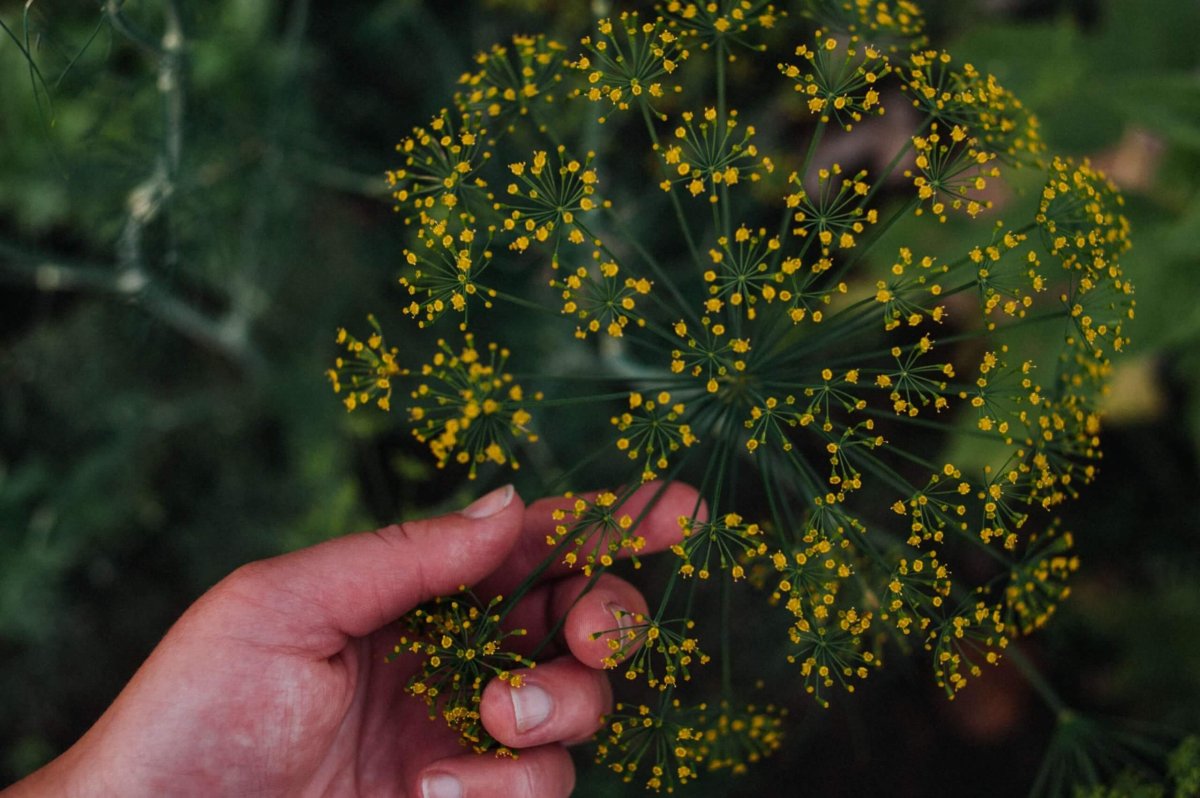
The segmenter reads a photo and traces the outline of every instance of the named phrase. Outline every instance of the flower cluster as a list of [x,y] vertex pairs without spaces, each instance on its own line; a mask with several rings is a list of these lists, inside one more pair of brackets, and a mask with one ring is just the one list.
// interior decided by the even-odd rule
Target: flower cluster
[[629,395],[629,410],[610,420],[623,435],[616,440],[617,448],[626,452],[631,460],[643,459],[642,481],[647,482],[657,478],[659,470],[666,469],[669,463],[668,457],[683,447],[690,447],[698,442],[689,425],[680,421],[686,412],[685,405],[673,401],[669,392],[663,391],[648,400],[636,391]]
[[711,521],[697,521],[693,518],[685,516],[678,518],[684,539],[670,549],[684,561],[679,570],[684,577],[696,577],[707,580],[713,572],[728,572],[733,580],[743,579],[746,574],[743,562],[766,553],[767,545],[762,540],[762,531],[757,524],[747,524],[735,513],[728,513],[722,519]]
[[438,208],[452,209],[464,205],[464,195],[481,187],[474,177],[481,166],[491,157],[484,120],[477,114],[463,113],[459,115],[444,109],[426,125],[414,128],[413,134],[397,144],[396,149],[403,157],[403,166],[388,172],[387,179],[398,208],[410,208],[423,213]]
[[760,171],[768,174],[774,171],[774,165],[769,157],[760,157],[758,149],[751,141],[755,133],[754,126],[746,127],[739,137],[736,131],[738,124],[736,111],[730,111],[722,128],[716,128],[717,110],[712,107],[704,108],[699,121],[693,112],[687,111],[680,115],[681,123],[674,131],[675,143],[662,148],[662,155],[669,172],[674,171],[676,179],[664,178],[659,187],[668,192],[675,183],[683,183],[692,196],[707,194],[710,203],[719,201],[718,188],[723,185],[729,188],[739,183],[745,173],[753,183],[761,179]]
[[554,510],[552,518],[556,522],[554,535],[548,538],[547,543],[563,551],[562,560],[569,567],[580,566],[584,574],[590,577],[595,569],[611,567],[618,555],[628,557],[637,565],[637,553],[645,546],[645,539],[636,532],[632,514],[621,512],[621,506],[630,493],[626,492],[620,496],[610,491],[603,491],[590,500],[568,494],[567,498],[573,498],[573,505],[569,510],[561,509]]
[[[689,51],[661,18],[643,22],[637,12],[625,12],[618,20],[604,19],[598,22],[596,36],[584,36],[581,43],[586,52],[567,65],[585,74],[587,86],[578,88],[575,94],[593,102],[602,102],[615,110],[626,111],[635,105],[646,109],[651,101],[663,98],[668,92],[682,90],[677,83],[670,90],[665,83],[689,56]],[[608,117],[602,114],[597,121],[604,122]]]
[[[478,278],[491,262],[492,252],[475,227],[464,218],[455,235],[446,220],[431,220],[418,233],[419,242],[415,250],[404,249],[403,256],[411,271],[400,277],[399,281],[412,299],[404,310],[405,314],[418,320],[419,327],[436,322],[447,309],[463,314],[460,328],[465,330],[468,322],[468,303],[477,297],[486,309],[497,292],[479,285]],[[489,240],[495,231],[488,231]]]
[[695,623],[689,620],[655,621],[641,615],[621,611],[616,613],[617,627],[598,631],[593,635],[597,639],[606,636],[612,653],[603,661],[606,668],[615,668],[623,661],[627,681],[634,681],[644,678],[646,685],[662,692],[669,692],[691,678],[691,666],[707,664],[711,658],[700,650],[698,640],[690,635]]
[[343,329],[338,330],[336,342],[346,348],[346,355],[336,359],[334,368],[326,371],[335,393],[340,394],[348,387],[343,403],[350,412],[373,401],[383,411],[389,411],[393,388],[392,380],[404,373],[397,360],[399,352],[397,348],[387,346],[381,328],[373,315],[367,318],[374,330],[365,343],[359,340]]
[[449,727],[459,733],[462,741],[481,753],[499,745],[482,727],[479,710],[487,680],[497,678],[518,689],[523,685],[522,677],[513,670],[537,665],[504,648],[507,638],[524,636],[524,630],[500,630],[501,615],[495,611],[503,602],[502,597],[495,597],[485,605],[468,592],[453,599],[436,599],[430,607],[418,609],[406,616],[407,630],[394,647],[393,657],[409,656],[419,658],[420,666],[405,685],[406,692],[425,701],[433,718],[439,714]]
[[544,36],[515,36],[509,46],[498,44],[476,57],[477,71],[465,73],[459,80],[461,88],[455,95],[455,106],[464,114],[483,116],[510,127],[516,124],[515,116],[530,115],[541,124],[541,107],[555,103],[554,89],[562,82],[564,45]]
[[918,46],[923,42],[924,18],[918,3],[911,0],[811,0],[802,5],[802,14],[835,31],[869,36],[873,41],[894,42],[897,48]]
[[737,46],[752,49],[761,49],[765,46],[757,41],[754,33],[774,28],[780,15],[774,4],[761,0],[722,0],[699,3],[670,0],[660,11],[674,29],[682,31],[690,41],[696,41],[703,51],[716,44],[725,47]]
[[461,349],[455,350],[442,339],[438,343],[440,351],[419,372],[420,381],[411,392],[408,412],[415,439],[428,445],[440,468],[451,460],[469,467],[468,475],[473,479],[480,464],[489,463],[519,467],[513,448],[520,439],[533,444],[539,438],[530,428],[531,415],[524,407],[524,391],[504,369],[510,352],[492,343],[482,353],[475,345],[473,335],[467,334]]
[[844,42],[820,29],[815,35],[816,42],[813,48],[804,43],[796,48],[795,55],[807,62],[802,65],[783,63],[778,67],[785,76],[795,81],[795,90],[806,98],[805,108],[826,123],[833,120],[848,132],[866,116],[883,114],[884,110],[877,85],[891,70],[888,57],[871,45],[860,47],[859,36],[850,36]]
[[647,789],[669,793],[695,779],[703,771],[731,770],[736,773],[745,772],[747,766],[776,751],[781,745],[781,728],[785,711],[774,706],[736,705],[723,701],[714,706],[703,703],[687,707],[675,698],[663,707],[618,704],[607,720],[608,724],[597,747],[597,761],[604,763],[626,783],[641,779]]
[[511,163],[508,168],[515,179],[505,189],[509,199],[494,204],[495,211],[504,212],[503,230],[516,233],[509,247],[522,253],[534,242],[552,242],[555,264],[558,260],[559,245],[563,238],[575,245],[583,244],[589,238],[577,221],[577,216],[595,208],[597,204],[593,197],[597,180],[596,170],[589,167],[595,153],[589,153],[584,162],[566,156],[564,147],[560,145],[555,152],[556,165],[551,163],[545,150],[534,151],[530,160]]
[[[412,235],[403,254],[404,314],[421,327],[448,329],[424,366],[385,344],[379,324],[365,343],[339,331],[345,351],[328,375],[348,407],[391,407],[393,384],[404,382],[413,433],[437,458],[487,480],[538,439],[533,414],[549,442],[531,479],[544,490],[587,489],[596,461],[620,470],[615,491],[570,494],[547,528],[547,563],[576,567],[593,582],[624,558],[642,564],[650,537],[674,556],[653,611],[617,614],[604,636],[625,688],[643,694],[610,717],[599,755],[620,776],[668,792],[710,768],[740,769],[779,746],[780,715],[748,708],[732,667],[774,660],[794,675],[774,692],[808,693],[823,707],[900,653],[923,651],[933,678],[952,698],[1023,635],[1041,628],[1067,593],[1078,562],[1052,513],[1095,476],[1100,454],[1100,399],[1115,355],[1126,348],[1135,299],[1120,262],[1131,242],[1119,192],[1093,164],[1049,155],[1030,111],[992,76],[927,44],[920,9],[911,0],[802,0],[786,10],[761,0],[668,1],[654,13],[615,12],[572,45],[524,35],[480,55],[448,109],[404,139],[390,182]],[[703,497],[666,543],[641,531],[654,506],[629,501],[643,483],[674,478],[694,482]],[[846,154],[884,112],[907,128],[888,158]],[[703,664],[721,671],[719,698],[687,703]],[[475,345],[474,330],[506,330],[507,344]],[[752,634],[754,663],[733,642]],[[735,617],[763,618],[753,629],[735,628]],[[453,705],[470,716],[470,693]],[[520,592],[494,610],[503,617]]]

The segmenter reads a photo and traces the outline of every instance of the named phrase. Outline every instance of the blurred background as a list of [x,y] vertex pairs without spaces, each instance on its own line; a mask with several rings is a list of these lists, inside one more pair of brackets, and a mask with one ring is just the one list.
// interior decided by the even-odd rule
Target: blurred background
[[[346,0],[340,3],[140,0],[0,0],[0,495],[0,786],[13,781],[61,752],[95,720],[183,608],[237,565],[351,531],[459,505],[483,488],[433,468],[417,443],[378,414],[347,415],[324,381],[337,326],[399,308],[395,278],[403,236],[383,180],[396,141],[443,106],[474,53],[519,31],[555,31],[572,42],[592,17],[586,2]],[[1090,156],[1124,189],[1136,247],[1123,260],[1139,291],[1133,349],[1116,366],[1100,479],[1064,511],[1084,563],[1071,598],[1052,625],[1022,646],[1070,710],[1051,708],[1019,670],[1004,665],[948,703],[922,669],[899,663],[826,711],[777,695],[791,710],[789,737],[776,759],[739,778],[701,781],[692,794],[757,795],[783,784],[834,795],[1012,795],[1098,781],[1122,795],[1163,779],[1164,757],[1185,733],[1200,731],[1200,473],[1200,6],[1195,0],[946,0],[926,3],[932,42],[994,74],[1040,116],[1051,151]],[[627,789],[598,771],[583,772],[581,795],[620,795]]]

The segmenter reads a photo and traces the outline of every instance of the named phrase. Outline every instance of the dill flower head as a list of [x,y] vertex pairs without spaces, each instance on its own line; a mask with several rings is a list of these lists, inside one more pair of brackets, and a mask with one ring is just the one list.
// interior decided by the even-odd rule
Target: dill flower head
[[[1079,565],[1052,512],[1094,477],[1100,455],[1098,406],[1114,355],[1125,348],[1135,301],[1119,261],[1130,244],[1119,191],[1092,164],[1047,154],[1035,116],[992,76],[927,44],[919,7],[909,0],[807,0],[787,9],[760,0],[669,1],[652,13],[615,12],[569,43],[522,35],[481,54],[446,108],[402,139],[389,181],[411,238],[398,260],[405,300],[394,317],[437,344],[426,363],[386,345],[379,325],[365,344],[340,331],[345,351],[328,375],[349,409],[403,402],[413,432],[439,463],[483,479],[522,460],[534,462],[531,493],[583,489],[598,473],[623,489],[575,497],[556,514],[546,557],[594,577],[628,557],[640,566],[644,512],[624,509],[638,483],[685,478],[698,486],[705,502],[680,520],[655,612],[615,618],[609,663],[644,700],[617,710],[598,753],[623,778],[670,791],[710,766],[738,769],[779,746],[779,716],[748,709],[732,670],[755,667],[731,642],[740,618],[753,618],[754,658],[790,663],[794,677],[772,695],[809,694],[823,707],[904,651],[917,651],[950,698],[1000,658],[1013,639],[1045,625]],[[909,133],[886,158],[874,158],[879,115],[897,116]],[[714,616],[698,611],[707,590],[726,608]],[[721,682],[716,697],[695,686]]]

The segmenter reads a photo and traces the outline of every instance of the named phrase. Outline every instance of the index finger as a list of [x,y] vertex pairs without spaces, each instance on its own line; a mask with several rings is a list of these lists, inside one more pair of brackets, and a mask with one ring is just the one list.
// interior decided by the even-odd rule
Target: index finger
[[706,507],[697,490],[686,483],[652,481],[630,492],[597,491],[571,496],[550,497],[533,502],[526,507],[521,536],[501,567],[478,587],[484,594],[507,595],[559,547],[556,559],[541,576],[542,580],[579,572],[590,556],[596,564],[605,556],[615,559],[665,550],[683,538],[679,517],[703,517]]

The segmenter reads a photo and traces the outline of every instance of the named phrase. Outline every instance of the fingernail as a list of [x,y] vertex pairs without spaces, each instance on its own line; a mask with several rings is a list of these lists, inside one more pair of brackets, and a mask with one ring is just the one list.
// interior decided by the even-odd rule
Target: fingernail
[[513,486],[510,484],[493,491],[481,497],[465,508],[459,513],[464,517],[475,520],[487,518],[499,513],[510,504],[515,493]]
[[519,732],[526,732],[541,724],[549,715],[553,709],[553,700],[547,691],[533,684],[526,683],[518,688],[511,688],[509,692],[512,701],[517,730]]
[[455,777],[448,774],[440,773],[425,776],[421,782],[422,798],[462,798],[463,790],[461,782]]
[[633,614],[615,602],[604,603],[605,610],[612,614],[617,624],[619,629],[626,629],[634,625],[635,621]]

